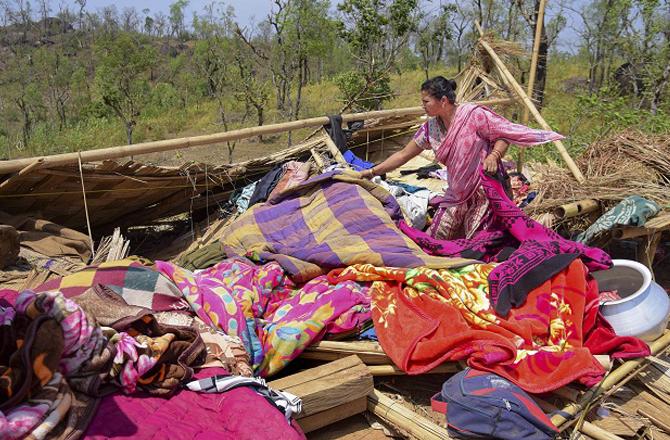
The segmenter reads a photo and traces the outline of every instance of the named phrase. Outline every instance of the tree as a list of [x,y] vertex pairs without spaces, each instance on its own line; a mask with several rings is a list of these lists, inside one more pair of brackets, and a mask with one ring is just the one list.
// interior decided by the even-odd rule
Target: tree
[[[409,35],[416,29],[417,0],[345,0],[337,6],[342,15],[338,23],[340,36],[349,46],[354,62],[355,70],[350,77],[354,81],[346,81],[350,84],[360,83],[360,88],[350,99],[367,101],[366,107],[380,108],[382,103],[392,96],[389,85],[389,71],[394,65],[399,51],[406,46]],[[369,91],[375,88],[376,96],[369,96]],[[360,77],[357,81],[354,76]]]
[[68,111],[67,104],[70,99],[71,93],[71,83],[76,66],[62,52],[59,48],[55,49],[49,48],[41,48],[35,52],[35,63],[39,66],[39,70],[43,87],[49,107],[57,116],[59,123],[59,130],[62,130],[67,124],[67,117]]
[[[536,101],[536,105],[540,110],[543,105],[548,66],[548,55],[550,47],[556,39],[561,30],[565,27],[567,21],[560,10],[545,27],[545,18],[542,16],[542,26],[539,45],[537,65],[532,97]],[[539,17],[540,0],[530,0],[530,2],[522,0],[516,0],[516,3],[522,16],[525,20],[528,26],[528,33],[534,37]]]
[[[201,77],[206,83],[208,96],[216,100],[218,107],[220,122],[225,131],[229,130],[230,123],[227,111],[228,104],[226,100],[233,92],[232,88],[234,59],[232,56],[233,50],[232,44],[233,14],[232,8],[222,11],[215,9],[215,4],[210,4],[206,9],[206,15],[194,18],[194,31],[199,38],[195,45],[193,60]],[[229,162],[232,163],[236,141],[227,141],[227,145]]]
[[95,87],[98,96],[105,106],[109,107],[124,124],[128,144],[132,144],[132,134],[143,107],[148,99],[149,83],[148,79],[150,70],[156,64],[156,55],[155,50],[138,36],[123,33],[112,40],[104,40],[99,43],[97,50],[99,61],[95,74]]
[[429,76],[429,67],[433,64],[439,62],[443,57],[446,41],[451,39],[453,35],[449,23],[451,16],[456,10],[455,5],[441,5],[436,15],[426,14],[422,17],[417,34],[416,48],[420,55],[426,78],[427,80]]
[[169,18],[171,30],[170,31],[172,36],[173,36],[179,40],[184,40],[187,36],[184,20],[184,9],[188,6],[189,2],[188,0],[177,0],[169,6],[170,12]]
[[670,79],[670,1],[652,0],[632,0],[630,11],[631,17],[626,23],[621,43],[618,47],[619,55],[631,66],[632,80],[633,84],[641,83],[637,91],[638,107],[649,109],[653,114],[657,113],[660,104],[665,94],[665,90]]
[[[261,33],[257,35],[246,32],[238,26],[236,32],[238,36],[253,52],[259,65],[269,65],[276,96],[277,109],[284,118],[299,119],[302,102],[302,91],[309,78],[309,61],[315,59],[322,59],[332,47],[333,23],[327,18],[329,3],[324,0],[273,0],[272,11],[259,28]],[[289,131],[288,142],[290,146],[292,138]]]
[[[235,46],[235,59],[237,70],[236,80],[234,82],[235,96],[237,100],[245,104],[245,113],[249,113],[251,107],[256,113],[258,126],[262,126],[265,121],[265,109],[268,103],[270,94],[268,81],[262,78],[261,74],[252,60],[252,53],[243,45],[241,41],[237,40]],[[262,136],[258,135],[258,139],[262,142]]]

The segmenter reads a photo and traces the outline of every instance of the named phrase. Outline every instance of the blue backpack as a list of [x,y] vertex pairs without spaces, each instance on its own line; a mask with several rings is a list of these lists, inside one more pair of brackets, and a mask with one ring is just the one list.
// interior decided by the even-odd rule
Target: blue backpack
[[507,440],[553,440],[559,432],[550,420],[526,392],[497,374],[467,368],[453,376],[444,383],[441,391],[432,398],[432,409],[446,414],[448,428],[450,435],[459,438],[491,438]]

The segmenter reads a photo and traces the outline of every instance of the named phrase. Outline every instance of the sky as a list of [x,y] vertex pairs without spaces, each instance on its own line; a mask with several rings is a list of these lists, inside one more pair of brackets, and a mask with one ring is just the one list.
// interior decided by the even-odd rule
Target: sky
[[[262,21],[271,10],[272,0],[225,0],[225,4],[232,6],[240,24],[244,26]],[[161,11],[169,15],[169,5],[176,0],[132,1],[134,0],[86,0],[86,10],[95,11],[109,5],[114,4],[119,12],[128,7],[134,7],[138,11],[148,8],[152,14]],[[580,20],[576,14],[568,10],[563,10],[568,19],[568,25],[561,33],[557,42],[559,49],[568,52],[574,52],[577,48],[578,35],[577,31],[581,26]],[[211,4],[213,0],[190,0],[185,15],[186,21],[190,22],[193,12],[202,12],[207,4]],[[59,4],[68,6],[75,9],[77,8],[74,0],[51,0],[52,10],[57,9]],[[573,8],[580,8],[587,0],[571,0],[566,2]],[[549,17],[557,6],[558,1],[554,3],[548,12]],[[340,0],[331,0],[331,4],[336,4]],[[440,0],[431,0],[436,3]]]
[[[266,17],[270,11],[271,5],[271,0],[226,0],[226,4],[234,7],[237,18],[241,24],[257,23]],[[151,9],[151,15],[162,10],[167,16],[169,13],[169,6],[176,0],[131,1],[133,0],[87,0],[86,5],[86,10],[94,11],[109,5],[114,4],[120,13],[125,7],[135,7],[139,12],[146,8]],[[185,18],[189,23],[193,12],[202,12],[205,6],[212,3],[212,0],[191,0],[186,10]],[[66,5],[76,5],[74,1],[65,0],[61,2]],[[58,0],[52,1],[52,8],[57,4]]]

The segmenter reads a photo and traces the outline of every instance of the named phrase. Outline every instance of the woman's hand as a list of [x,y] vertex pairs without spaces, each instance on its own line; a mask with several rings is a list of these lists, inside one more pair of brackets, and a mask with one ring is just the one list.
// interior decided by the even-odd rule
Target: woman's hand
[[373,166],[373,168],[364,170],[360,172],[361,178],[370,180],[375,177],[374,168]]
[[483,164],[483,168],[486,173],[492,175],[496,173],[498,166],[498,157],[494,154],[490,154],[484,159]]

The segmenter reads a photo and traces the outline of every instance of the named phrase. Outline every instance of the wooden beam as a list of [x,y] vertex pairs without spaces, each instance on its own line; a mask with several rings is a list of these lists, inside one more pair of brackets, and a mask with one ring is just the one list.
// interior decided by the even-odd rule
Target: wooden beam
[[423,440],[439,440],[450,439],[447,430],[407,408],[400,403],[392,399],[375,389],[368,396],[368,410],[385,421],[411,436],[411,437]]
[[[499,72],[503,80],[517,95],[543,129],[547,130],[551,130],[551,128],[541,115],[533,103],[493,49],[484,39],[480,39],[479,44],[484,48],[491,58],[496,68]],[[569,154],[561,141],[559,140],[553,142],[571,172],[579,183],[583,183],[585,179],[583,175]]]
[[367,408],[367,398],[365,396],[352,401],[342,404],[330,409],[301,418],[296,420],[303,432],[308,433],[320,428],[337,422],[358,414],[365,412]]
[[[545,0],[540,0],[537,13],[536,26],[530,67],[527,88],[527,95],[532,99],[539,55],[539,49],[543,25],[544,22]],[[517,165],[517,171],[521,172],[524,159],[524,154],[525,150],[522,147],[519,151],[519,157]],[[529,115],[529,108],[524,106],[524,109],[521,122],[525,125],[528,125]]]
[[272,388],[289,392],[301,398],[303,405],[303,411],[295,418],[299,419],[325,411],[356,400],[369,394],[374,387],[373,378],[367,368],[356,355],[344,358],[279,379],[267,383]]

